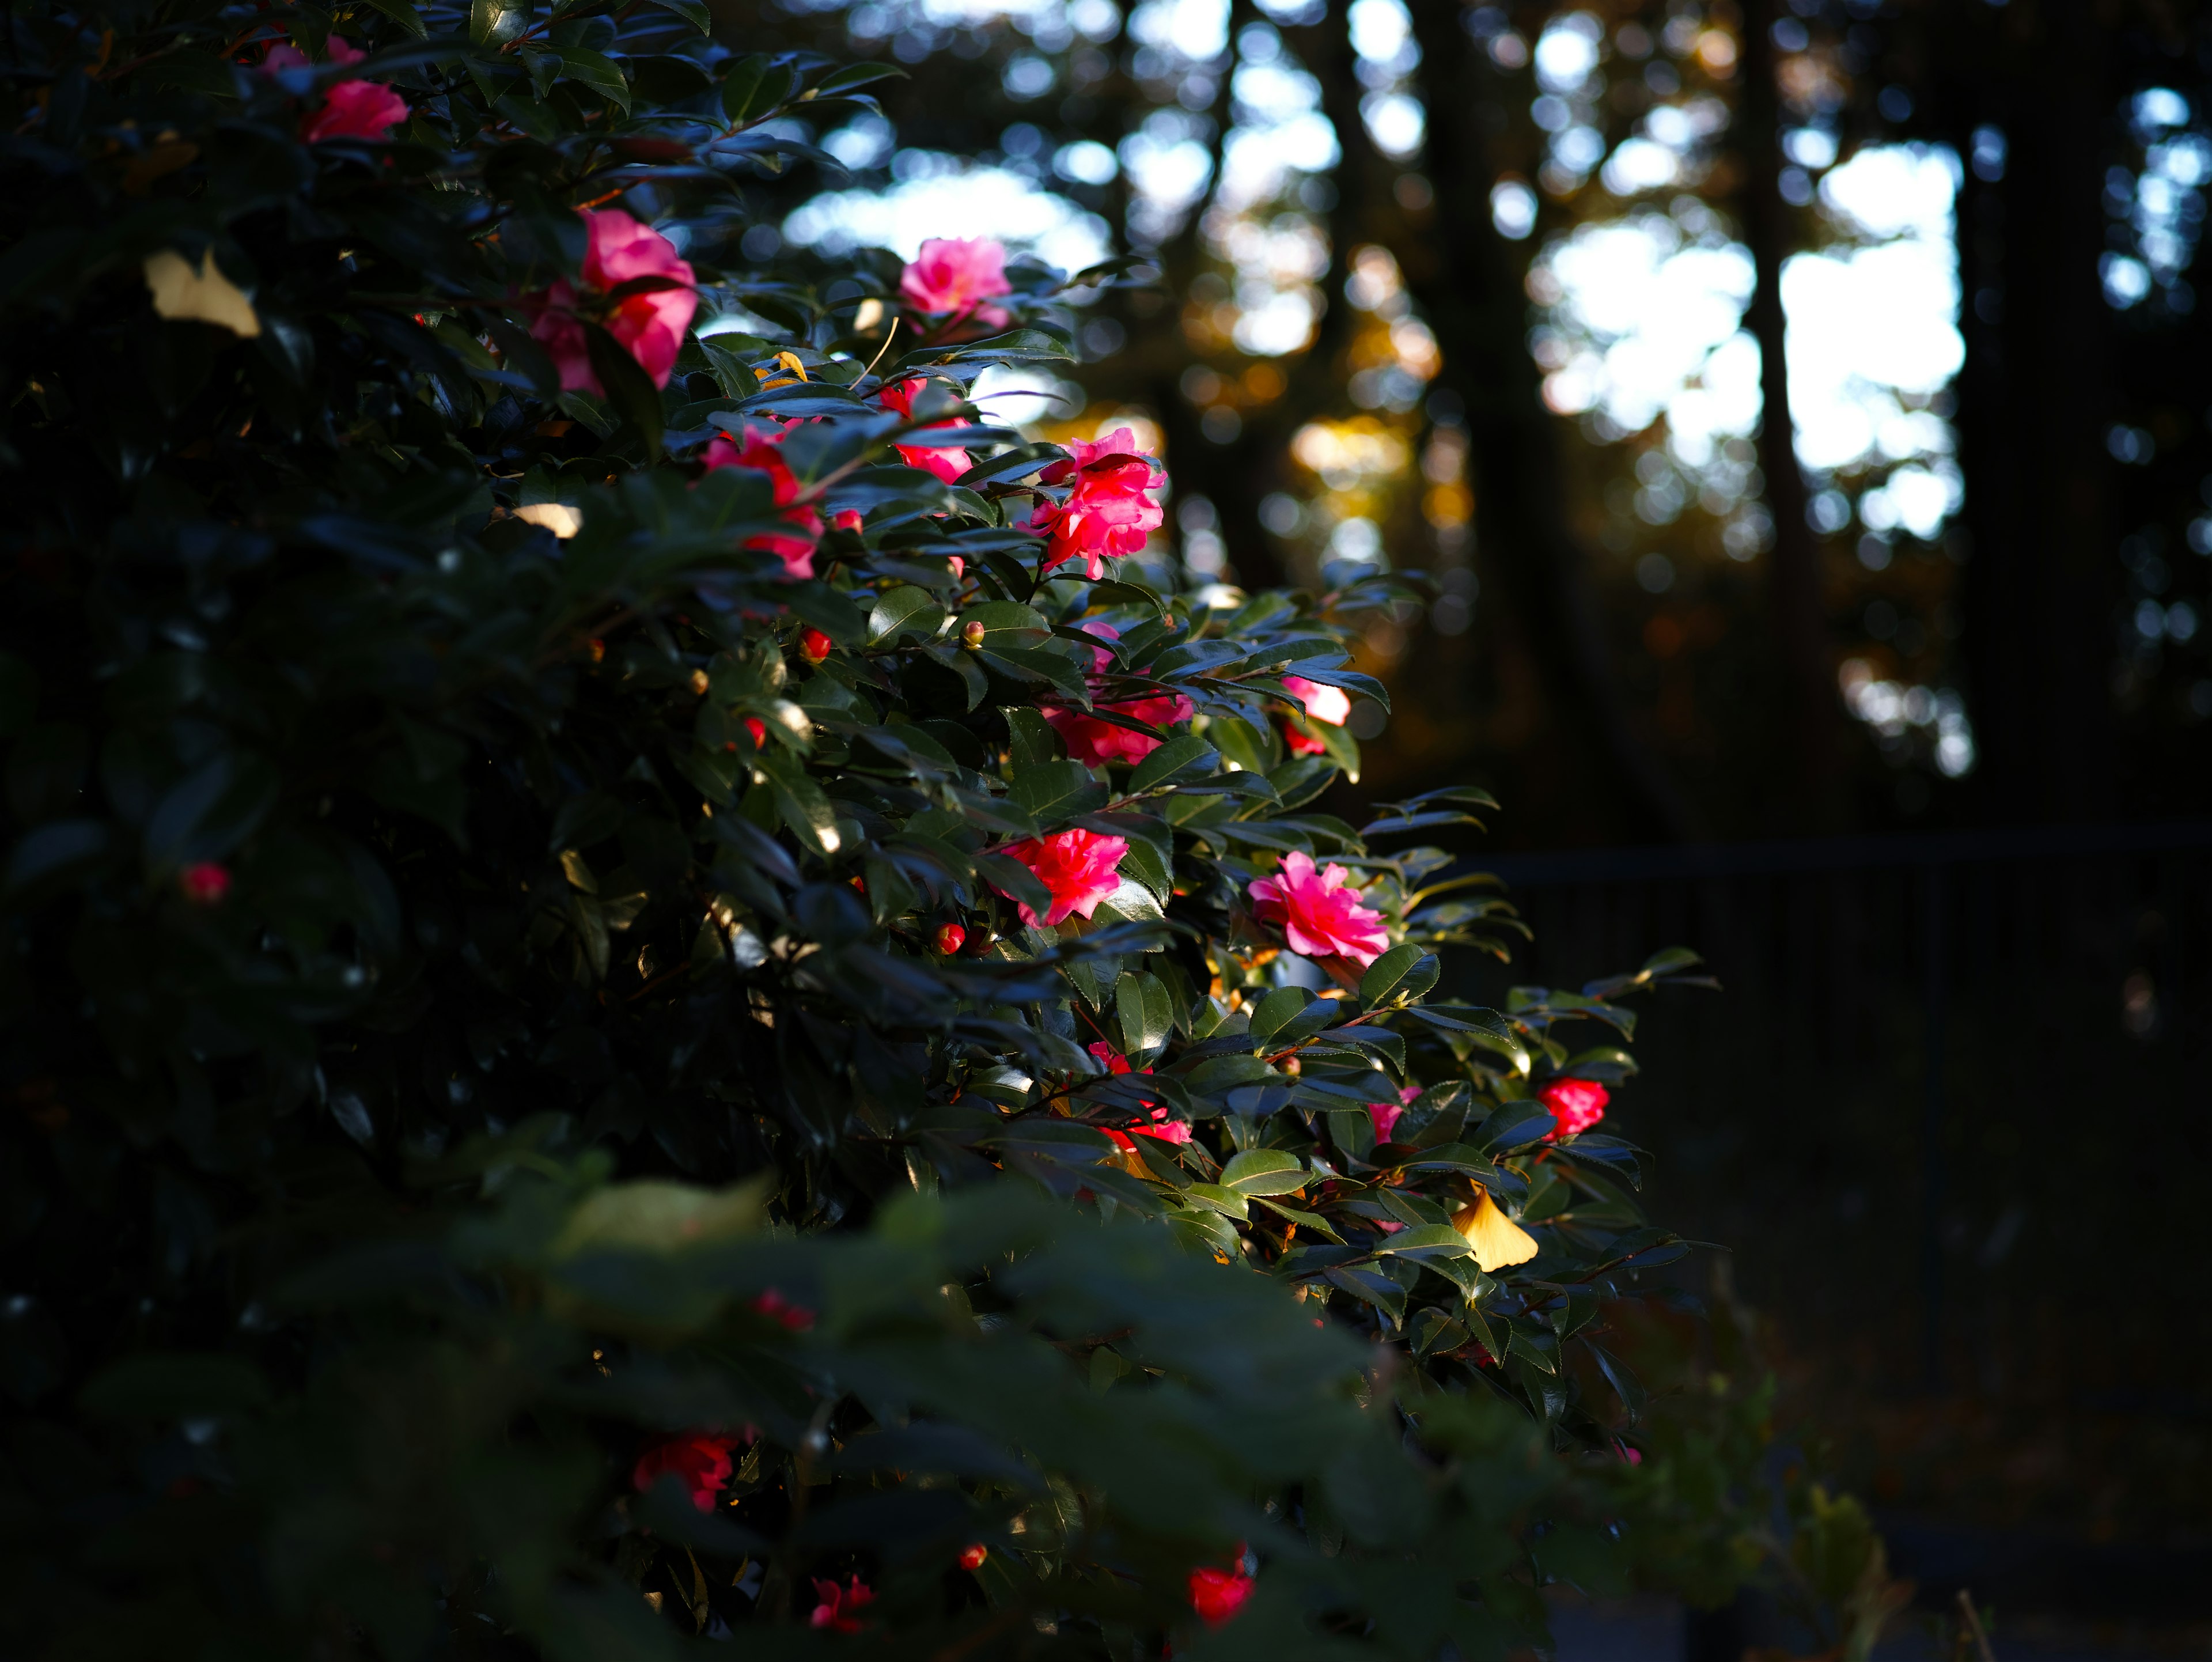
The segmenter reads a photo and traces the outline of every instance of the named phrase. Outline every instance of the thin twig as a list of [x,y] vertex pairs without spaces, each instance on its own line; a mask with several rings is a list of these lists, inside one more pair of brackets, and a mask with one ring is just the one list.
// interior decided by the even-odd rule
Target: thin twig
[[1962,1588],[1957,1592],[1956,1599],[1967,1628],[1974,1640],[1981,1662],[1996,1662],[1990,1643],[1976,1607],[1968,1590]]

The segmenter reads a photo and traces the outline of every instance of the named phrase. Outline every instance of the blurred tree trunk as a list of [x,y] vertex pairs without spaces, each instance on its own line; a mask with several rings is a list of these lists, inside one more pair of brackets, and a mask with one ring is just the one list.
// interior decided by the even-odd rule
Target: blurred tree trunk
[[1739,210],[1756,277],[1746,322],[1760,351],[1762,413],[1757,450],[1775,529],[1767,584],[1771,629],[1786,708],[1784,723],[1790,789],[1787,828],[1803,834],[1840,830],[1847,817],[1840,706],[1823,590],[1822,550],[1806,517],[1808,495],[1794,447],[1781,277],[1792,240],[1789,210],[1779,192],[1780,155],[1776,53],[1770,31],[1777,14],[1772,0],[1746,0],[1743,32],[1744,93],[1733,125],[1733,140],[1745,170]]
[[1494,229],[1489,198],[1494,174],[1485,123],[1498,120],[1504,93],[1488,59],[1465,28],[1459,0],[1409,0],[1421,60],[1416,82],[1425,111],[1427,163],[1437,198],[1433,230],[1395,249],[1410,289],[1437,338],[1443,363],[1440,380],[1464,403],[1471,443],[1477,558],[1510,609],[1516,631],[1539,668],[1554,747],[1577,775],[1571,788],[1586,804],[1604,804],[1601,835],[1684,841],[1696,833],[1691,808],[1657,756],[1632,728],[1606,641],[1603,619],[1588,576],[1588,557],[1569,521],[1557,420],[1541,400],[1540,375],[1528,350],[1522,259]]
[[2101,192],[2111,141],[2106,28],[2090,0],[2045,0],[1982,19],[1953,18],[1955,27],[1999,40],[1994,74],[1984,73],[1988,119],[2002,128],[2008,147],[2001,182],[1970,186],[1960,203],[1963,332],[1968,345],[1959,420],[1971,545],[1964,586],[1964,646],[1971,676],[1984,815],[1990,819],[2047,821],[2096,818],[2111,813],[2110,617],[2115,588],[2103,429],[2110,414],[2105,354],[2110,320],[2098,269],[2106,232]]

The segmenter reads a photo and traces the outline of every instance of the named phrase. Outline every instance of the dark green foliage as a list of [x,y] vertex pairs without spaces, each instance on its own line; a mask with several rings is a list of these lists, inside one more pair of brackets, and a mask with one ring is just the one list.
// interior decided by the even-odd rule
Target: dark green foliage
[[[1334,728],[1320,758],[1285,752],[1284,675],[1380,694],[1344,666],[1346,620],[1392,598],[1381,580],[1210,608],[1137,559],[1040,572],[1038,471],[1057,460],[963,401],[984,367],[1062,354],[1058,274],[1018,265],[1007,332],[884,332],[897,264],[863,253],[834,289],[744,266],[749,180],[813,156],[799,114],[865,97],[826,63],[735,56],[699,33],[697,9],[379,4],[337,21],[413,111],[389,143],[297,137],[331,72],[240,67],[285,33],[318,58],[334,20],[316,9],[19,9],[0,170],[7,480],[4,1071],[6,1647],[22,1655],[657,1656],[704,1632],[776,1657],[856,1646],[915,1654],[1490,1654],[1542,1629],[1538,1585],[1620,1586],[1640,1562],[1730,1562],[1727,1463],[1693,1448],[1639,1475],[1620,1458],[1644,1391],[1591,1337],[1682,1246],[1637,1209],[1638,1151],[1595,1133],[1547,1145],[1547,1081],[1626,1077],[1626,996],[1691,965],[1682,954],[1577,995],[1522,989],[1508,1013],[1425,1004],[1443,946],[1501,947],[1512,912],[1433,851],[1370,849],[1479,805],[1443,792],[1358,831],[1308,806],[1357,749]],[[710,311],[762,328],[689,338],[664,392],[608,330],[585,331],[604,397],[560,389],[527,298],[578,271],[584,204],[613,196],[683,238]],[[1395,945],[1318,998],[1251,910],[1247,885],[1292,849],[1349,868]],[[1088,920],[1025,927],[1043,889],[1009,849],[1071,826],[1127,841],[1118,888]],[[1071,762],[1045,709],[1184,697],[1196,718],[1131,769]],[[896,460],[879,380],[926,374],[921,416],[970,424],[958,484]],[[1536,1233],[1534,1260],[1486,1275],[1452,1223],[1484,1191]],[[1186,1577],[1234,1562],[1243,1541],[1263,1568],[1249,1608],[1196,1635]],[[788,474],[696,466],[704,446],[764,413],[805,420],[778,435]],[[637,1467],[665,1437],[718,1434],[735,1470],[702,1494]],[[820,534],[808,578],[761,546],[811,505],[862,521]],[[873,1589],[855,1635],[808,1624],[823,1578]],[[214,296],[192,317],[155,314],[164,259]],[[1364,1106],[1425,1087],[1385,1144]],[[1124,1135],[1165,1113],[1190,1141]],[[1152,1071],[1105,1074],[1093,1044]]]

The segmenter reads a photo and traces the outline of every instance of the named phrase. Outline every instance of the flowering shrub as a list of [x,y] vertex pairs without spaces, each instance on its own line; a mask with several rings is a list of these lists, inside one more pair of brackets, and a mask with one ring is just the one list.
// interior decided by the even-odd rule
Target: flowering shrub
[[1355,827],[1316,802],[1356,756],[1347,630],[1396,592],[1381,578],[1214,604],[1142,559],[1164,482],[1126,429],[1062,451],[990,423],[966,395],[985,368],[1066,357],[1060,275],[974,241],[765,273],[740,253],[758,196],[881,71],[730,51],[690,0],[646,7],[376,4],[364,10],[225,7],[169,16],[19,7],[0,182],[0,352],[15,378],[0,444],[14,485],[0,721],[6,743],[4,1227],[8,1652],[662,1657],[702,1633],[773,1654],[1249,1652],[1363,1631],[1383,1654],[1488,1652],[1540,1635],[1545,1580],[1613,1586],[1638,1568],[1724,1592],[1744,1528],[1712,1505],[1759,1468],[1700,1436],[1628,1462],[1648,1405],[1608,1330],[1684,1246],[1638,1211],[1638,1152],[1589,1127],[1630,1063],[1628,999],[1692,966],[1683,953],[1571,994],[1522,988],[1502,1013],[1434,998],[1447,946],[1504,953],[1511,910],[1418,835],[1468,821],[1479,792],[1438,791]]

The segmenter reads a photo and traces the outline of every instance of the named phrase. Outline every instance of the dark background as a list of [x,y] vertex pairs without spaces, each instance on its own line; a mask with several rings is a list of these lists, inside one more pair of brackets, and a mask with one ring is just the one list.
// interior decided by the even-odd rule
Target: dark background
[[[1342,812],[1420,788],[1474,778],[1505,805],[1478,852],[1510,879],[1537,938],[1508,972],[1469,966],[1468,989],[1495,998],[1513,978],[1574,985],[1679,943],[1705,953],[1726,988],[1651,1008],[1615,1119],[1657,1154],[1659,1215],[1732,1251],[1716,1272],[1766,1319],[1793,1421],[1822,1428],[1845,1480],[1880,1505],[1906,1573],[1976,1582],[2015,1610],[2172,1641],[2212,1616],[2212,1408],[2202,1282],[2212,958],[2212,307],[2199,305],[2203,186],[2212,181],[2212,31],[2201,7],[2070,0],[1805,0],[1465,8],[1453,0],[1315,0],[1302,9],[1050,3],[1011,13],[868,3],[718,9],[733,46],[814,46],[897,62],[911,78],[882,88],[890,127],[850,129],[851,187],[892,191],[933,166],[1005,170],[1098,216],[1115,250],[1147,256],[1157,282],[1102,293],[1082,315],[1081,407],[1050,431],[1149,420],[1174,478],[1164,552],[1245,585],[1323,581],[1332,527],[1354,513],[1375,524],[1386,563],[1430,574],[1437,604],[1376,623],[1361,654],[1395,694]],[[1547,406],[1545,249],[1581,228],[1661,210],[1743,254],[1765,409],[1789,408],[1784,331],[1822,326],[1781,306],[1785,262],[1840,238],[1820,181],[1867,146],[1932,146],[1954,169],[1960,372],[1906,406],[1941,422],[1964,500],[1927,538],[1881,525],[1870,503],[1894,462],[1807,470],[1785,420],[1762,420],[1717,483],[1671,457],[1663,418],[1641,432]],[[1255,65],[1299,76],[1339,154],[1255,204],[1220,194]],[[1238,228],[1307,237],[1312,330],[1294,350],[1240,350],[1234,325],[1255,293]],[[1672,184],[1638,198],[1597,164],[1673,111],[1700,116]],[[1198,197],[1163,209],[1125,165],[1148,134],[1195,143],[1209,159]],[[1567,92],[1536,76],[1548,30],[1582,28],[1595,65]],[[760,188],[757,253],[824,179],[811,175]],[[1358,438],[1384,460],[1352,476],[1311,466],[1313,434]],[[1853,677],[1917,696],[1916,721],[1846,697]],[[1419,113],[1418,143],[1388,152],[1389,103]],[[1085,183],[1070,147],[1088,142],[1124,163]]]

